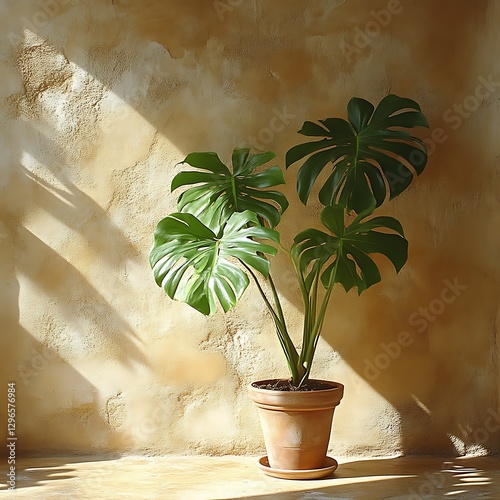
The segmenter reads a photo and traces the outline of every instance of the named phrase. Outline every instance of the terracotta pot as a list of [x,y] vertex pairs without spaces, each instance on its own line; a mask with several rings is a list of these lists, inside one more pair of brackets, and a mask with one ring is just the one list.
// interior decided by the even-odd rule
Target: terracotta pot
[[[258,388],[250,384],[249,391],[251,398],[257,405],[261,422],[270,467],[275,469],[298,470],[307,470],[325,468],[326,457],[334,411],[343,396],[344,387],[341,383],[319,380],[311,380],[311,382],[319,382],[329,385],[330,389],[310,391],[283,391]],[[276,380],[255,381],[256,385],[274,384]]]

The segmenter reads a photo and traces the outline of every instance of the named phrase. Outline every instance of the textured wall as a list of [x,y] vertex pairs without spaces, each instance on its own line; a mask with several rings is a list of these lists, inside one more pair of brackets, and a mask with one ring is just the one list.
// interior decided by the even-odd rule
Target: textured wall
[[[498,57],[500,7],[496,1],[327,0],[275,2],[262,1],[124,0],[0,0],[0,170],[1,383],[17,380],[19,441],[20,450],[93,452],[103,450],[167,453],[256,453],[262,446],[258,419],[244,389],[250,380],[287,375],[283,355],[254,288],[233,312],[207,319],[182,304],[171,302],[154,283],[147,259],[155,223],[176,206],[167,189],[180,161],[191,150],[216,150],[226,159],[236,144],[275,150],[282,166],[285,151],[299,140],[296,132],[304,120],[345,115],[346,102],[354,95],[378,101],[390,91],[420,101],[432,127],[425,133],[431,154],[428,168],[413,187],[384,210],[402,218],[410,244],[410,261],[399,277],[383,262],[384,281],[359,298],[354,293],[334,295],[313,375],[345,382],[346,395],[336,415],[332,440],[334,454],[390,454],[396,452],[480,452],[500,450],[499,388],[497,330],[499,322],[500,63]],[[300,301],[283,256],[275,260],[277,282],[296,337],[300,329]],[[282,221],[285,243],[317,213],[319,207],[302,208],[294,192],[293,171],[286,189],[293,204]]]

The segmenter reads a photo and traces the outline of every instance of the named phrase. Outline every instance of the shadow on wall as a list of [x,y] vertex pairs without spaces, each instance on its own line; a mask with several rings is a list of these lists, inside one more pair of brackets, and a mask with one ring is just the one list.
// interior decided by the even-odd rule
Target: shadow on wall
[[[0,371],[0,378],[5,384],[12,381],[16,382],[16,420],[17,436],[22,438],[17,442],[16,451],[22,454],[28,452],[67,453],[86,449],[91,442],[94,450],[127,449],[134,445],[134,438],[115,431],[109,401],[87,380],[65,358],[71,356],[69,345],[87,343],[90,349],[97,343],[114,342],[113,351],[121,353],[121,362],[125,365],[130,364],[132,355],[142,364],[142,356],[127,336],[127,329],[116,314],[110,313],[105,301],[83,278],[78,272],[52,249],[22,226],[17,228],[16,247],[28,248],[31,255],[36,255],[43,261],[43,272],[51,275],[51,283],[60,276],[61,283],[49,286],[44,284],[44,277],[32,273],[19,262],[19,269],[25,278],[35,283],[39,290],[32,290],[34,298],[46,293],[48,302],[56,301],[59,305],[53,321],[48,323],[50,329],[36,334],[43,342],[38,341],[19,324],[18,296],[20,287],[13,268],[8,269],[6,264],[14,246],[8,236],[0,244],[3,258],[0,278],[6,289],[1,305],[3,362]],[[90,306],[84,300],[63,302],[58,297],[51,299],[63,284],[64,279],[69,279],[87,299],[95,300]],[[110,338],[101,338],[104,334],[98,329],[87,328],[94,320],[100,323],[107,317],[115,330],[109,329]],[[2,438],[6,442],[7,426],[3,424],[1,432]],[[41,419],[34,420],[31,411],[34,406]],[[2,449],[2,456],[9,452]]]
[[[6,387],[7,382],[15,381],[15,427],[15,437],[22,435],[22,439],[15,443],[16,453],[41,449],[36,445],[39,438],[40,428],[34,425],[30,413],[31,406],[44,406],[45,420],[38,423],[43,426],[45,436],[54,436],[54,442],[66,442],[66,450],[56,447],[53,451],[65,451],[78,449],[86,439],[91,439],[87,426],[89,418],[93,418],[97,424],[100,418],[96,413],[97,393],[94,387],[58,355],[56,351],[34,339],[19,323],[18,297],[20,288],[14,269],[13,247],[10,235],[3,226],[0,244],[2,257],[0,269],[0,278],[5,290],[0,306],[3,330],[2,343],[3,362],[0,368],[0,377]],[[62,390],[66,390],[66,407],[52,408],[47,395]],[[2,441],[6,442],[7,425],[4,421],[1,431]],[[2,447],[2,455],[10,452],[7,448]],[[59,441],[62,435],[65,441]],[[26,358],[26,352],[31,354]],[[68,428],[75,430],[68,432]]]
[[[107,298],[91,284],[90,278],[95,280],[98,262],[104,261],[111,275],[123,272],[126,261],[137,257],[137,251],[100,206],[90,197],[79,189],[60,172],[46,168],[44,173],[51,172],[44,178],[20,165],[11,183],[11,191],[15,196],[22,192],[28,193],[35,208],[53,217],[55,226],[67,229],[67,238],[62,244],[67,251],[67,245],[81,246],[82,250],[76,253],[79,259],[74,265],[63,258],[57,249],[52,248],[22,225],[18,225],[15,246],[25,250],[17,260],[18,271],[50,297],[65,297],[65,301],[57,303],[57,318],[62,319],[67,326],[74,326],[69,333],[81,337],[80,342],[89,342],[99,347],[108,342],[114,343],[114,353],[118,352],[118,359],[127,366],[132,362],[144,363],[144,358],[137,346],[138,338],[131,326],[121,317],[109,299],[121,293],[116,282],[110,281],[106,290]],[[47,137],[38,135],[39,141],[45,143],[44,150],[53,152],[54,145]],[[85,270],[89,276],[84,276],[79,270]],[[48,157],[43,165],[51,165]],[[44,236],[50,240],[49,231]],[[52,177],[52,183],[46,179]],[[43,158],[36,159],[43,162]]]
[[[95,352],[93,359],[97,363],[111,352],[124,367],[145,363],[136,333],[116,310],[109,299],[121,293],[117,284],[111,279],[106,290],[98,290],[91,284],[93,261],[104,260],[111,273],[122,272],[125,261],[137,255],[135,248],[112,222],[101,207],[66,178],[56,163],[65,161],[65,155],[51,139],[25,124],[28,140],[17,156],[36,165],[31,171],[20,164],[12,164],[3,171],[3,186],[0,209],[4,217],[0,227],[2,301],[0,305],[3,332],[2,341],[3,362],[0,368],[0,381],[16,381],[17,414],[16,425],[23,438],[18,441],[18,452],[38,452],[43,449],[44,453],[84,451],[91,442],[94,450],[126,449],[132,445],[133,439],[115,432],[108,411],[109,399],[78,372],[78,356]],[[85,262],[70,263],[61,255],[70,244],[84,247]],[[52,226],[32,224],[43,234],[35,234],[29,228],[40,212],[53,221]],[[31,323],[35,317],[45,331],[29,332],[22,325]],[[19,299],[21,293],[25,304],[32,304],[23,310],[23,318],[19,317]],[[36,156],[31,147],[46,151],[47,157]],[[33,419],[29,410],[36,406],[40,419]],[[60,234],[66,230],[66,238],[53,238],[54,233]],[[1,435],[5,438],[6,426],[2,425]],[[90,270],[85,277],[80,269]],[[97,238],[104,233],[108,238]]]

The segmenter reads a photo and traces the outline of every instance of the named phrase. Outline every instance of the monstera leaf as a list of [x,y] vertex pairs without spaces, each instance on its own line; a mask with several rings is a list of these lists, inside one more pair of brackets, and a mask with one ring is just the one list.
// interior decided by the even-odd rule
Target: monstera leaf
[[155,231],[154,244],[150,254],[150,262],[157,284],[163,288],[170,298],[181,300],[206,315],[213,314],[216,309],[216,298],[226,312],[234,307],[249,284],[249,277],[231,260],[237,259],[267,277],[269,272],[269,262],[263,254],[275,255],[277,249],[254,239],[267,239],[279,244],[279,234],[274,230],[260,226],[255,214],[249,211],[232,214],[218,235],[192,214],[184,213],[173,213],[159,222]]
[[[408,243],[404,236],[401,224],[395,218],[384,216],[363,220],[371,214],[371,209],[359,214],[347,228],[344,221],[345,211],[341,206],[329,206],[324,208],[321,214],[321,221],[331,234],[315,229],[307,229],[296,236],[292,248],[292,255],[299,265],[300,278],[309,294],[312,285],[321,272],[321,283],[328,288],[340,282],[347,291],[356,286],[359,294],[382,279],[376,264],[368,255],[375,253],[384,254],[392,263],[398,273],[407,260]],[[381,228],[384,232],[376,231]]]
[[321,125],[306,121],[299,133],[306,136],[323,137],[320,141],[307,142],[293,147],[286,153],[286,168],[305,157],[309,156],[298,171],[297,180],[297,190],[302,203],[306,203],[316,179],[328,163],[332,162],[333,166],[332,171],[319,193],[320,202],[326,206],[336,204],[359,213],[369,208],[381,205],[387,196],[387,184],[391,199],[403,192],[410,184],[414,176],[412,169],[419,175],[425,167],[427,160],[427,152],[425,144],[405,130],[418,126],[428,127],[427,121],[421,112],[419,105],[413,100],[391,94],[385,97],[376,108],[369,102],[360,98],[352,98],[348,105],[348,121],[338,118],[330,118],[320,121]]
[[195,185],[181,194],[178,200],[178,209],[182,212],[187,212],[197,216],[204,223],[217,232],[233,213],[251,210],[268,223],[271,228],[275,227],[280,220],[280,214],[286,210],[288,202],[285,196],[280,192],[266,189],[285,183],[281,169],[277,166],[273,166],[258,173],[253,173],[256,168],[265,164],[274,158],[275,154],[271,152],[251,155],[248,148],[235,148],[232,155],[232,168],[230,169],[220,160],[216,153],[210,152],[199,152],[189,154],[183,162],[201,170],[199,171],[182,171],[174,177],[171,187],[172,191],[181,186],[190,185]]

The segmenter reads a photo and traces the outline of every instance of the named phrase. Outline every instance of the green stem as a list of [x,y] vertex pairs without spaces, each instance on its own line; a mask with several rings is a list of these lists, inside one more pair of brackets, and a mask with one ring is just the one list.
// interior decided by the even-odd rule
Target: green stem
[[270,313],[275,324],[277,334],[286,357],[293,381],[297,380],[299,377],[297,370],[298,354],[292,341],[287,331],[283,318],[283,314],[278,298],[279,310],[278,315],[267,298],[255,274],[250,267],[240,260],[241,264],[246,268],[254,280],[261,295]]
[[215,244],[214,255],[211,265],[210,271],[210,275],[213,275],[217,262],[219,254],[220,240],[217,240]]
[[320,271],[320,266],[316,265],[315,273],[309,294],[306,295],[306,299],[304,303],[305,314],[304,318],[302,346],[299,363],[301,367],[303,367],[306,371],[306,367],[304,363],[306,359],[307,347],[310,343],[310,334],[313,332],[315,320],[317,312],[317,303],[318,287]]
[[234,203],[235,204],[234,211],[238,212],[239,210],[238,204],[236,187],[235,178],[234,176],[231,176],[231,181],[232,191]]
[[275,305],[277,312],[278,316],[285,327],[286,329],[286,324],[281,304],[277,291],[276,287],[272,278],[271,274],[269,274],[269,281],[271,288]]
[[294,386],[300,387],[300,382],[303,378],[305,371],[303,364],[305,346],[306,344],[306,332],[310,331],[309,329],[309,325],[311,321],[310,317],[311,313],[309,302],[309,296],[300,268],[300,264],[298,258],[293,251],[290,254],[293,266],[298,279],[304,306],[303,336],[302,347],[298,363],[297,370],[299,374],[299,378],[293,381]]
[[300,382],[301,385],[308,379],[312,364],[312,361],[323,325],[326,312],[335,282],[339,259],[342,249],[339,249],[339,253],[337,257],[336,263],[327,286],[325,295],[323,298],[321,306],[313,327],[311,336],[308,339],[308,344],[302,346],[306,351],[304,358],[304,366],[306,371]]

